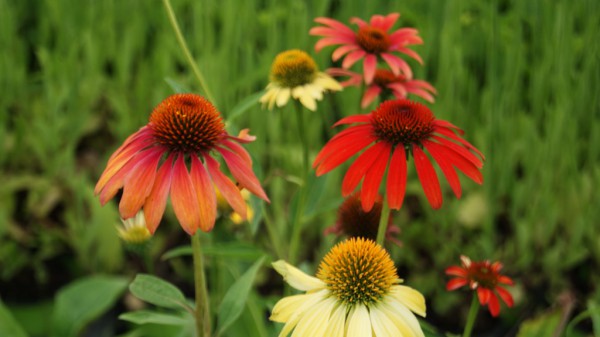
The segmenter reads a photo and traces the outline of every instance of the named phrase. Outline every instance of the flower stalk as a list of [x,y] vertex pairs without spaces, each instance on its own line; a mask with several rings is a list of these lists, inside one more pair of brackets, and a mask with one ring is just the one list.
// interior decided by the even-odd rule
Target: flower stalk
[[475,323],[479,307],[477,296],[473,296],[465,327],[463,334],[463,337],[470,337]]
[[387,196],[388,195],[384,194],[380,218],[377,235],[376,243],[383,247],[386,234],[388,226],[388,221],[391,211],[387,203]]
[[191,236],[192,244],[194,271],[195,297],[196,306],[195,311],[195,316],[197,335],[199,337],[207,337],[211,336],[211,324],[208,293],[206,284],[206,280],[203,257],[200,239],[200,230],[196,234]]

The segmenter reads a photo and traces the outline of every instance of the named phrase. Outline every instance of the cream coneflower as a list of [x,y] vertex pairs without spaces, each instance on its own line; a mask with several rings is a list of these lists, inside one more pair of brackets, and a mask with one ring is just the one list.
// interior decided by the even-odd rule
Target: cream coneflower
[[270,82],[267,86],[267,92],[260,98],[260,102],[265,105],[270,109],[275,105],[279,107],[285,106],[291,97],[298,100],[308,109],[312,111],[316,111],[316,101],[322,99],[325,90],[342,91],[342,86],[330,76],[322,72],[319,72],[316,63],[306,52],[299,50],[288,50],[277,55],[271,67]]
[[132,244],[142,244],[150,239],[152,235],[146,226],[146,222],[143,210],[140,211],[133,217],[125,220],[121,219],[123,226],[117,226],[118,235],[121,239],[127,243]]
[[272,264],[291,286],[306,293],[283,298],[274,306],[270,320],[285,323],[279,337],[286,337],[294,329],[293,336],[304,337],[373,337],[396,336],[424,336],[417,319],[413,313],[425,317],[425,299],[419,292],[409,287],[401,285],[402,280],[398,278],[396,268],[388,253],[373,241],[361,238],[352,238],[337,245],[325,256],[319,267],[316,277],[310,276],[281,260]]

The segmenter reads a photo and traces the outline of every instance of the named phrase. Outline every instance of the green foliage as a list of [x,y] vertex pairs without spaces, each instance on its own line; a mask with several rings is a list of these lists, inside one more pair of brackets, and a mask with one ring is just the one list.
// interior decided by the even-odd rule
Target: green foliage
[[19,337],[27,337],[28,335],[18,322],[14,318],[10,311],[7,309],[2,301],[0,301],[0,335],[4,336]]
[[166,281],[152,275],[138,274],[129,287],[131,293],[140,299],[160,307],[176,309],[177,308],[188,308],[185,297],[181,291],[177,287]]

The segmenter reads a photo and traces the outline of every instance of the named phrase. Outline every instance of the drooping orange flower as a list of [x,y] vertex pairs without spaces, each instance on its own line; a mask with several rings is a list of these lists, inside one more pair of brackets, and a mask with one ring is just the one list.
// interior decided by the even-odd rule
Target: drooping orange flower
[[353,30],[339,21],[330,18],[322,17],[316,18],[315,22],[325,25],[312,28],[308,33],[312,35],[323,36],[314,46],[317,52],[326,46],[335,45],[341,45],[332,53],[332,59],[336,61],[343,57],[342,68],[348,69],[359,60],[363,59],[363,70],[365,79],[368,85],[372,82],[374,76],[378,58],[383,59],[390,67],[395,75],[402,73],[408,78],[412,78],[412,71],[407,62],[393,53],[396,52],[403,53],[423,64],[422,59],[416,52],[406,47],[410,45],[424,43],[418,35],[418,31],[413,28],[402,28],[390,33],[390,29],[400,17],[400,13],[392,13],[386,16],[378,15],[373,15],[368,23],[359,18],[354,17],[350,21],[359,27],[358,31]]
[[[435,101],[434,97],[436,90],[432,85],[425,81],[421,80],[410,79],[403,75],[396,75],[388,69],[377,68],[373,80],[367,87],[361,101],[361,107],[365,108],[374,101],[377,96],[381,96],[383,101],[390,93],[398,99],[407,98],[408,94],[412,94],[420,97],[432,103]],[[326,72],[334,77],[347,76],[347,80],[340,83],[343,87],[352,86],[361,86],[363,82],[363,75],[345,69],[337,68],[330,68]]]
[[461,257],[461,266],[452,266],[446,269],[446,275],[457,276],[449,280],[446,286],[448,291],[452,291],[467,285],[472,290],[476,290],[479,301],[482,306],[487,305],[493,317],[498,317],[500,310],[500,304],[497,295],[505,302],[508,307],[512,307],[514,303],[512,296],[501,284],[508,285],[513,285],[513,280],[499,273],[503,266],[500,262],[491,263],[489,260],[473,262],[467,257],[463,255]]
[[367,212],[372,208],[379,193],[379,187],[388,167],[386,187],[387,200],[390,208],[399,209],[402,205],[405,193],[407,174],[407,159],[412,154],[418,176],[428,201],[435,210],[442,206],[442,195],[439,181],[435,170],[424,150],[428,151],[443,172],[458,199],[462,193],[460,182],[455,169],[459,170],[480,185],[484,180],[480,170],[484,158],[481,152],[460,136],[464,132],[447,121],[437,119],[425,105],[404,99],[384,101],[372,113],[349,116],[337,122],[334,126],[357,123],[333,137],[318,154],[313,164],[317,177],[335,168],[362,150],[364,150],[347,171],[342,184],[342,196],[348,196],[363,180],[360,196],[363,209]]
[[252,161],[250,155],[239,143],[248,143],[256,138],[249,135],[247,130],[242,130],[238,137],[231,136],[225,130],[222,118],[218,110],[208,101],[202,97],[194,94],[175,94],[162,101],[152,112],[148,124],[129,137],[110,158],[95,188],[95,193],[99,194],[101,205],[105,204],[116,195],[119,190],[123,190],[119,206],[119,211],[123,219],[131,218],[143,209],[147,226],[151,233],[155,232],[163,215],[169,194],[176,217],[187,234],[193,235],[199,228],[208,233],[214,226],[217,209],[215,185],[233,209],[245,219],[246,215],[246,205],[238,187],[221,171],[219,162],[213,156],[218,153],[224,160],[233,176],[241,186],[264,200],[269,200],[252,170]]

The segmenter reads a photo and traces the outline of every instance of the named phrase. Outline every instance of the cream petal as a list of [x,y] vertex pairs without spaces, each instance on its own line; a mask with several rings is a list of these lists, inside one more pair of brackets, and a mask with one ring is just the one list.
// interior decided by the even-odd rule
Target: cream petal
[[292,337],[303,337],[326,336],[324,333],[328,326],[331,314],[336,303],[335,299],[329,297],[316,304],[301,318],[293,332]]
[[316,101],[310,94],[310,93],[305,92],[305,94],[299,98],[301,103],[308,109],[312,111],[315,111],[316,109]]
[[368,310],[363,304],[359,304],[350,312],[348,320],[347,337],[372,337],[372,328]]
[[288,103],[290,97],[291,91],[289,88],[284,88],[280,90],[278,95],[276,97],[276,105],[279,107],[281,107]]
[[338,91],[342,91],[342,87],[341,84],[334,79],[328,75],[323,73],[320,73],[316,80],[319,84],[321,86],[326,89]]
[[401,316],[400,316],[387,305],[380,303],[376,306],[381,316],[385,316],[395,327],[399,332],[399,336],[408,337],[414,336],[414,334],[408,325],[404,321]]
[[328,326],[323,336],[332,337],[344,337],[345,335],[346,315],[347,311],[347,307],[341,303],[333,312],[329,320]]
[[309,84],[305,85],[305,88],[308,93],[314,98],[317,100],[321,100],[323,97],[323,88],[314,83],[313,84]]
[[293,287],[299,290],[308,291],[325,288],[325,283],[319,279],[315,277],[308,275],[297,268],[289,264],[282,260],[278,260],[272,264],[275,270],[284,277],[284,280]]
[[298,311],[301,306],[307,299],[311,295],[303,294],[298,295],[288,296],[278,301],[275,305],[272,310],[271,316],[269,318],[270,320],[283,323],[287,322],[294,313]]
[[306,294],[304,300],[304,301],[290,317],[280,333],[278,337],[285,337],[289,335],[289,334],[303,317],[305,312],[321,301],[329,295],[329,291],[325,289],[314,293]]
[[371,321],[375,337],[398,336],[402,336],[401,331],[397,327],[395,323],[389,318],[376,306],[370,306],[369,310]]
[[298,87],[294,87],[291,91],[292,97],[298,99],[305,94],[304,90],[304,86],[296,86]]
[[398,301],[405,305],[409,309],[415,313],[423,317],[426,317],[426,306],[424,297],[421,293],[414,289],[407,286],[397,285],[391,287],[390,291],[390,295],[395,297]]
[[390,318],[394,317],[398,320],[402,322],[405,326],[409,328],[412,333],[411,336],[425,337],[422,330],[416,317],[405,305],[395,299],[395,297],[387,297],[383,305],[388,307],[395,315],[391,316]]

